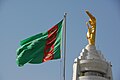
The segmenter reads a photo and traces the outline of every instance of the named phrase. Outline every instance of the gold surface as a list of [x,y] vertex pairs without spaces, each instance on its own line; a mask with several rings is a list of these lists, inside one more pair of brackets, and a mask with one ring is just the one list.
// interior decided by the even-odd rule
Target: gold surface
[[89,46],[90,45],[95,45],[95,41],[96,33],[96,19],[90,12],[86,10],[86,12],[89,17],[90,18],[88,22],[86,22],[86,24],[88,28],[87,37]]

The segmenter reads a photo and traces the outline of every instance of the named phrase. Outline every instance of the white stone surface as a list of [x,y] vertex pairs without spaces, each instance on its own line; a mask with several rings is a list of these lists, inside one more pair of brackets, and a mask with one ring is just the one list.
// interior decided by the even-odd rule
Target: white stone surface
[[73,79],[71,80],[112,80],[112,76],[111,63],[106,61],[106,60],[102,54],[100,50],[96,50],[96,47],[95,46],[87,45],[83,50],[82,48],[82,52],[81,52],[79,57],[75,59],[75,61],[73,65]]
[[84,77],[79,77],[79,79],[77,80],[109,80],[105,78],[104,77],[94,76],[82,76]]

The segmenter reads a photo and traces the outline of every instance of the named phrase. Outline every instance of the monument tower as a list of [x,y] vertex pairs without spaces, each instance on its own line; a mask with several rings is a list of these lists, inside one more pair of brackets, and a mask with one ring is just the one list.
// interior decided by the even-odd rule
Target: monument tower
[[113,80],[112,75],[112,71],[111,67],[112,67],[111,63],[107,61],[106,60],[100,50],[97,50],[95,45],[96,29],[96,19],[92,14],[87,11],[86,10],[87,15],[91,18],[90,19],[87,23],[86,21],[86,24],[88,28],[87,36],[88,44],[85,48],[82,49],[82,52],[81,52],[79,57],[75,59],[73,66],[73,76],[72,80]]

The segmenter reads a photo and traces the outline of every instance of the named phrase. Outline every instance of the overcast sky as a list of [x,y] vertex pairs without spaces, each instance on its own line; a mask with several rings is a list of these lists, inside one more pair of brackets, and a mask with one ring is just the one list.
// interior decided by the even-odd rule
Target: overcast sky
[[35,65],[29,64],[27,64],[22,67],[21,68],[17,66],[16,61],[16,50],[20,45],[19,46],[19,41],[24,39],[30,36],[46,31],[61,20],[64,16],[64,12],[68,12],[67,19],[67,43],[66,68],[66,80],[72,80],[72,70],[74,59],[79,56],[81,51],[88,43],[86,37],[87,28],[85,23],[89,20],[89,19],[85,12],[86,8],[88,10],[96,17],[97,21],[97,22],[96,45],[97,49],[101,51],[107,60],[111,62],[112,63],[113,79],[116,80],[120,80],[120,65],[119,61],[120,57],[120,8],[120,1],[118,0],[0,0],[0,52],[1,50],[0,57],[0,80],[62,80],[63,65],[62,67],[63,62],[61,58],[61,60],[56,60],[50,61],[40,64]]

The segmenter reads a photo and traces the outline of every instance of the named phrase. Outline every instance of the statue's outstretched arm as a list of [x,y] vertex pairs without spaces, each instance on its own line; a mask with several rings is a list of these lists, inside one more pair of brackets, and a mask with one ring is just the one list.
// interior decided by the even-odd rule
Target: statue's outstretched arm
[[96,19],[87,9],[86,12],[88,16],[89,16],[92,21],[96,20]]

